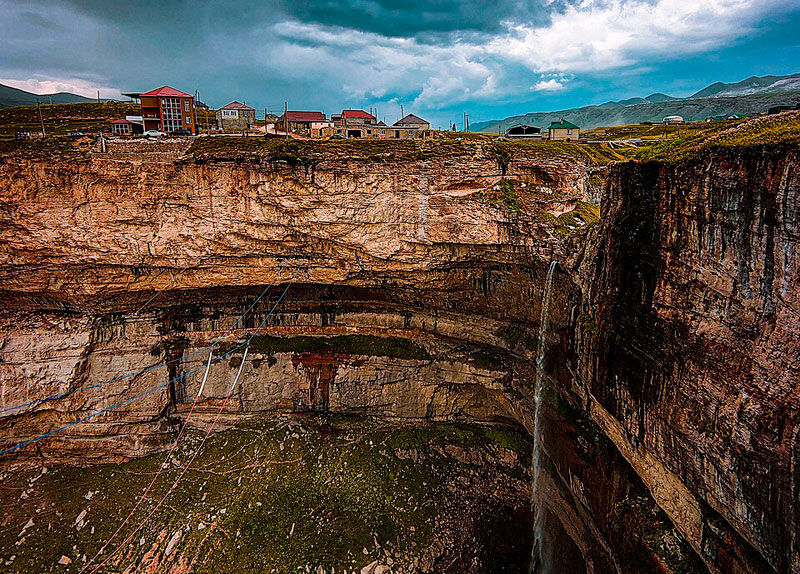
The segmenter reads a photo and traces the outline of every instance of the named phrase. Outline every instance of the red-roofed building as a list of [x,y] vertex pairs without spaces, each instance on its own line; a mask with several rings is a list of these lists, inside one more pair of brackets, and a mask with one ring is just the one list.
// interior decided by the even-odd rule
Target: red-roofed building
[[118,119],[111,122],[112,126],[112,133],[116,135],[133,135],[133,122],[129,120],[125,119]]
[[194,97],[169,86],[164,86],[139,95],[145,131],[156,129],[169,133],[178,130],[187,130],[193,133],[197,133],[196,123],[195,102]]
[[364,120],[364,123],[372,123],[376,121],[376,117],[363,110],[351,109],[346,110],[342,110],[341,117],[345,119]]
[[256,110],[253,108],[237,101],[234,101],[216,111],[217,125],[219,129],[226,131],[243,131],[251,129],[255,126],[256,116]]
[[278,118],[275,123],[276,130],[284,131],[288,128],[289,132],[298,132],[303,133],[310,132],[313,123],[327,122],[327,118],[322,112],[312,111],[294,111],[290,110]]
[[340,114],[336,115],[334,119],[335,127],[335,134],[347,137],[378,137],[385,136],[385,130],[378,129],[376,117],[366,111],[358,109],[346,109]]

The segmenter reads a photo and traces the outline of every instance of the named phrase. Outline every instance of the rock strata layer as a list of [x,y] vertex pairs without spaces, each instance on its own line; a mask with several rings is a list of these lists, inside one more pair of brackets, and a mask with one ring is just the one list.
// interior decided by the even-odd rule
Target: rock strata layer
[[[754,148],[712,151],[683,164],[629,163],[600,168],[587,157],[543,155],[538,147],[512,146],[505,153],[477,144],[452,157],[386,157],[365,161],[330,156],[315,162],[208,154],[149,158],[146,152],[115,149],[72,161],[25,159],[0,164],[0,279],[4,308],[0,314],[2,401],[0,416],[4,448],[156,388],[152,393],[13,453],[16,463],[126,461],[164,448],[198,391],[209,346],[225,358],[211,367],[196,419],[199,425],[217,410],[242,359],[241,342],[251,339],[242,381],[224,416],[224,426],[267,414],[320,412],[519,426],[533,433],[538,339],[548,267],[557,261],[545,337],[542,449],[544,477],[537,485],[546,545],[538,559],[542,565],[591,572],[791,572],[799,569],[797,477],[800,332],[797,250],[800,173],[797,150]],[[105,384],[150,365],[146,373]],[[64,397],[40,403],[35,398],[66,393]],[[592,201],[602,196],[599,222]]]

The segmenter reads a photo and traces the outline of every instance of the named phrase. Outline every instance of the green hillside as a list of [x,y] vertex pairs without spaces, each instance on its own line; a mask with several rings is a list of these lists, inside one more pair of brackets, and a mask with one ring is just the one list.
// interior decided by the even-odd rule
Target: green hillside
[[0,108],[35,105],[37,100],[43,104],[60,104],[73,103],[94,102],[97,100],[75,94],[66,92],[60,92],[49,94],[36,94],[23,90],[0,84]]
[[629,125],[645,122],[660,122],[665,116],[680,115],[688,121],[702,120],[710,116],[735,114],[751,115],[767,111],[771,106],[788,105],[794,106],[800,103],[800,90],[776,93],[759,93],[745,96],[674,100],[643,103],[625,106],[617,105],[597,105],[559,111],[531,113],[473,125],[472,130],[489,133],[505,132],[508,127],[523,123],[545,128],[552,122],[563,118],[578,125],[585,130],[601,127]]

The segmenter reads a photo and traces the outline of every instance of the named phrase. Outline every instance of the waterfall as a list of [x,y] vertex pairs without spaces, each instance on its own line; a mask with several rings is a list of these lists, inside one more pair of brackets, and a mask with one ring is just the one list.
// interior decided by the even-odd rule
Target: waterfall
[[542,516],[538,490],[541,467],[541,431],[540,424],[544,382],[544,361],[547,348],[546,339],[549,321],[549,309],[553,282],[557,261],[552,261],[549,268],[543,294],[538,339],[536,360],[537,362],[534,401],[533,461],[532,478],[532,500],[534,519],[534,540],[530,570],[531,574],[547,574],[550,570],[543,557],[542,540]]

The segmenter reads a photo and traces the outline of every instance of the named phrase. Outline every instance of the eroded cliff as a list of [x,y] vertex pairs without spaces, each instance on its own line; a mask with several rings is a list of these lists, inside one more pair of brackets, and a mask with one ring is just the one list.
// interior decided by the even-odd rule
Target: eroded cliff
[[[797,568],[797,520],[798,274],[795,256],[799,175],[796,143],[717,146],[675,163],[654,161],[607,166],[606,155],[571,145],[456,142],[422,145],[386,141],[361,148],[213,140],[170,150],[108,146],[105,153],[72,152],[57,157],[5,156],[0,166],[2,277],[2,446],[7,448],[146,392],[145,396],[15,451],[7,463],[124,461],[165,447],[198,391],[209,344],[229,357],[213,365],[194,421],[207,421],[220,405],[243,353],[236,347],[252,335],[240,387],[223,415],[224,427],[281,413],[335,412],[404,420],[460,421],[535,430],[537,380],[544,384],[540,442],[544,473],[536,485],[543,540],[535,564],[598,572],[698,571],[791,571]],[[549,298],[547,330],[540,330],[544,295]],[[550,262],[557,261],[552,289],[545,293]],[[39,403],[42,396],[67,395]]]

